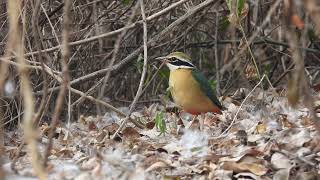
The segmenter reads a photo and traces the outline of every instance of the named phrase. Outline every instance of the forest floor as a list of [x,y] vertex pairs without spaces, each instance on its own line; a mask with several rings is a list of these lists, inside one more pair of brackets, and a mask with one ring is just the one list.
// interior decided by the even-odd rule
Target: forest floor
[[[272,91],[255,90],[242,104],[232,98],[224,98],[223,103],[226,108],[222,115],[217,115],[208,113],[204,116],[200,116],[191,123],[192,116],[183,112],[178,115],[165,111],[162,105],[154,104],[133,113],[132,116],[140,118],[143,122],[148,122],[147,128],[143,129],[133,128],[129,122],[123,130],[115,140],[110,139],[121,123],[119,117],[113,112],[106,113],[103,118],[89,117],[82,117],[76,122],[60,124],[57,129],[48,166],[49,179],[75,179],[79,180],[100,179],[234,179],[320,179],[320,150],[319,137],[311,119],[307,108],[300,104],[295,109],[289,106],[286,97]],[[22,136],[22,130],[19,129],[11,132],[6,132],[6,150],[8,157],[3,164],[7,174],[7,179],[36,179],[30,163],[30,157],[27,153],[26,147],[23,148],[15,165],[16,174],[11,167],[12,163],[11,159],[15,154],[20,143],[17,139]],[[48,140],[47,134],[49,129],[49,125],[42,125],[39,139],[39,150],[43,152]],[[158,113],[163,111],[163,120],[165,120],[165,133],[161,133],[154,122]],[[315,96],[316,102],[320,105],[320,96]],[[126,111],[125,107],[120,110]],[[199,123],[203,120],[203,125]]]

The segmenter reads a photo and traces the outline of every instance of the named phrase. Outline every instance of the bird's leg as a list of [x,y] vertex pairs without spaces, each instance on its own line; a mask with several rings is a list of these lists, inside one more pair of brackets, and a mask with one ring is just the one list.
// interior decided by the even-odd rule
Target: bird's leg
[[197,117],[197,115],[193,115],[193,117],[191,121],[191,122],[195,122],[194,121]]
[[192,129],[197,128],[198,130],[199,126],[198,122],[196,122],[197,118],[197,115],[193,115],[193,117],[191,121],[190,121],[188,125],[188,129]]
[[203,130],[204,128],[204,126],[205,114],[201,113],[199,120],[200,126],[200,130]]

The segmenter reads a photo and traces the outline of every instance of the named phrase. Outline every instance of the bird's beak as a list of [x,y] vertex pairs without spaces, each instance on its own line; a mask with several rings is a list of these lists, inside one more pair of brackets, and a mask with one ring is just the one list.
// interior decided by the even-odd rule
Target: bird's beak
[[159,60],[162,60],[168,58],[164,56],[165,57],[158,57],[155,59]]
[[159,60],[165,63],[167,62],[166,59],[167,61],[167,57],[163,56],[165,57],[157,57],[156,60]]

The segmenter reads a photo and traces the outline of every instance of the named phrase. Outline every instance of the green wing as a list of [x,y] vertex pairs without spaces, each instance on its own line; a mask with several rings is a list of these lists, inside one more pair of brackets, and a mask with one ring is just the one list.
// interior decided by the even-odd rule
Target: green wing
[[206,92],[205,93],[210,99],[213,103],[221,109],[223,109],[222,105],[221,104],[217,98],[215,93],[212,89],[208,81],[204,75],[198,70],[193,68],[192,73],[193,76],[199,84],[202,91]]

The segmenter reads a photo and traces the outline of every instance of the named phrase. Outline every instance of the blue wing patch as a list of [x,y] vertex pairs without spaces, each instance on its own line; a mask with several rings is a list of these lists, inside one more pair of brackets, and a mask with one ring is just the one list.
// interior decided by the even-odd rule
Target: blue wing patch
[[222,105],[221,104],[217,98],[215,93],[211,87],[208,81],[204,75],[198,70],[197,69],[193,69],[192,71],[192,75],[196,80],[199,84],[202,91],[206,92],[205,93],[215,105],[221,109],[223,109]]

